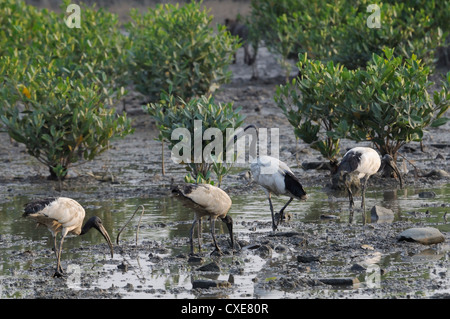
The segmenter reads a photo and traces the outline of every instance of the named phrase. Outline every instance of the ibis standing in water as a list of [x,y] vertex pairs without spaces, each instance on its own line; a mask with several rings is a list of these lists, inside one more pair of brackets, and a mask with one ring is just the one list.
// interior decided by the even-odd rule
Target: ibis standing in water
[[194,221],[190,230],[190,242],[191,254],[194,255],[193,236],[195,225],[198,224],[198,239],[199,251],[201,248],[201,218],[207,216],[210,220],[210,227],[211,233],[215,247],[215,252],[222,254],[222,252],[217,243],[215,235],[215,222],[218,217],[226,224],[230,235],[231,243],[231,247],[234,248],[233,229],[233,219],[227,214],[231,207],[232,201],[226,192],[219,188],[208,184],[185,184],[187,185],[177,186],[172,189],[172,194],[178,199],[187,207],[192,208],[195,212],[195,216]]
[[386,165],[393,169],[399,180],[401,189],[403,187],[403,183],[401,175],[392,157],[387,154],[380,159],[379,154],[373,149],[369,147],[356,147],[349,150],[344,156],[338,167],[338,173],[342,171],[344,174],[344,182],[349,196],[350,208],[350,222],[352,222],[353,216],[353,210],[354,204],[352,190],[351,192],[350,178],[349,174],[358,174],[358,178],[363,179],[361,192],[362,196],[361,208],[363,209],[363,223],[365,223],[365,193],[368,179],[373,175],[383,170]]
[[[259,148],[256,144],[256,157],[250,165],[250,169],[252,177],[264,190],[268,199],[272,217],[272,227],[274,231],[277,229],[278,225],[283,219],[285,209],[294,199],[303,200],[307,200],[307,195],[299,180],[288,166],[283,162],[276,158],[269,156],[259,156]],[[277,196],[282,195],[290,197],[287,203],[283,206],[278,215],[278,220],[276,221],[273,207],[271,199],[271,193]],[[256,143],[258,143],[259,136],[258,129],[255,125],[248,125],[242,132],[243,135],[249,129],[253,128],[256,132]],[[233,139],[236,141],[238,137],[236,134]]]
[[[80,235],[84,235],[92,228],[97,229],[106,240],[110,248],[111,256],[113,258],[113,247],[109,235],[104,227],[100,218],[96,216],[92,217],[82,226],[85,216],[85,210],[78,202],[72,199],[63,197],[57,198],[50,198],[34,200],[26,205],[23,216],[35,220],[38,225],[46,226],[51,233],[54,239],[54,248],[57,261],[56,271],[53,277],[60,277],[64,275],[61,265],[61,256],[63,241],[67,234]],[[56,236],[61,231],[61,238],[59,248],[57,247]]]

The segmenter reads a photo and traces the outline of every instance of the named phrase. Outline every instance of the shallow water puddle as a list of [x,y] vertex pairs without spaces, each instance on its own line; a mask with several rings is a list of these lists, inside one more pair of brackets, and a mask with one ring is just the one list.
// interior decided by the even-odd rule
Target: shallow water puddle
[[[304,292],[295,292],[272,290],[263,290],[256,288],[255,279],[269,280],[280,275],[270,272],[273,267],[267,267],[266,262],[296,265],[295,261],[273,251],[271,258],[264,258],[252,253],[242,253],[237,256],[225,256],[221,258],[221,272],[212,274],[195,271],[201,265],[173,262],[180,255],[189,253],[188,236],[193,218],[192,212],[186,209],[175,199],[167,197],[119,200],[103,200],[96,198],[80,201],[85,208],[88,217],[96,215],[101,218],[114,243],[119,230],[127,221],[140,204],[145,208],[138,234],[139,252],[133,252],[140,210],[121,235],[119,247],[115,247],[115,257],[111,260],[107,253],[106,245],[98,246],[106,251],[101,259],[88,248],[95,244],[104,244],[103,238],[93,231],[79,238],[69,238],[65,241],[62,258],[64,267],[74,264],[82,272],[98,272],[96,276],[90,277],[90,283],[78,285],[78,289],[90,289],[97,288],[119,292],[124,298],[220,298],[224,297],[239,298],[285,298],[318,297],[325,298],[330,291],[336,291],[336,287],[309,289]],[[24,204],[31,199],[26,196],[8,198],[0,203],[0,276],[4,278],[42,268],[42,276],[52,272],[55,262],[51,234],[43,227],[36,229],[34,223],[21,217]],[[450,185],[441,188],[427,189],[437,195],[433,198],[422,198],[417,194],[426,190],[409,188],[404,190],[388,191],[370,188],[367,193],[366,212],[370,219],[370,208],[375,204],[392,209],[396,214],[394,220],[408,220],[426,225],[430,224],[444,232],[450,232],[450,223],[444,223],[444,214],[449,211],[450,195]],[[348,201],[345,193],[328,193],[318,189],[309,189],[310,198],[304,202],[294,201],[287,209],[294,221],[327,225],[348,222]],[[271,232],[271,218],[267,200],[262,192],[243,196],[232,196],[233,205],[229,214],[233,217],[236,240],[250,241],[255,232]],[[405,274],[395,272],[396,264],[426,264],[428,274],[418,273],[418,277],[439,278],[446,270],[442,263],[436,265],[432,262],[447,259],[449,249],[448,245],[442,245],[439,251],[424,246],[423,253],[412,256],[374,252],[364,260],[365,265],[377,265],[391,270],[385,281]],[[192,289],[192,281],[205,278],[233,282],[233,289],[224,289],[213,295],[204,294]],[[323,277],[328,276],[336,277],[349,276],[348,272],[343,273],[341,265],[349,261],[336,259],[324,261],[328,274],[312,271],[311,276]],[[203,243],[204,265],[214,260],[207,251],[212,250],[209,223],[205,222],[203,229]],[[228,235],[223,223],[219,220],[216,224],[219,245],[225,245]],[[276,212],[284,205],[286,197],[274,198],[273,202]],[[339,293],[356,293],[359,286],[342,288]],[[302,229],[293,229],[288,222],[279,230],[304,232]],[[355,223],[361,223],[361,211],[355,211]],[[312,238],[321,235],[320,230],[307,235]],[[360,197],[355,197],[355,206],[360,205]],[[358,275],[361,282],[365,281],[365,275]],[[143,247],[148,247],[148,253],[141,252]],[[126,270],[117,267],[122,264]],[[443,291],[448,291],[449,287],[444,287]],[[25,291],[20,297],[28,295]]]

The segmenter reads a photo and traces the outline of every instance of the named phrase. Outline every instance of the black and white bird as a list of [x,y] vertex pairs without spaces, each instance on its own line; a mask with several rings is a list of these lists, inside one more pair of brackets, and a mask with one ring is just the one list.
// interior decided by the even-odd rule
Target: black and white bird
[[181,186],[177,186],[172,189],[172,194],[186,206],[194,210],[195,214],[194,221],[190,230],[190,242],[191,254],[194,254],[193,236],[195,225],[198,224],[198,242],[199,252],[201,249],[201,219],[204,217],[209,217],[210,221],[210,227],[211,233],[215,247],[214,253],[223,254],[217,243],[215,235],[215,222],[217,218],[220,218],[227,226],[230,236],[232,249],[234,248],[233,229],[233,219],[227,214],[231,207],[232,203],[231,199],[226,192],[219,188],[208,184],[186,184]]
[[354,205],[353,196],[350,183],[350,174],[358,174],[358,179],[363,179],[362,184],[362,191],[361,189],[362,197],[361,207],[363,210],[363,222],[365,222],[365,193],[368,179],[373,175],[383,170],[386,165],[392,168],[396,174],[399,180],[401,189],[403,186],[403,181],[399,170],[392,157],[386,153],[380,160],[380,155],[373,149],[369,147],[355,147],[346,152],[339,165],[337,172],[344,172],[344,182],[349,196],[350,206],[350,222],[352,221],[353,215],[353,209]]
[[[272,227],[274,231],[277,229],[278,225],[283,219],[285,209],[294,199],[303,200],[307,200],[307,195],[301,183],[286,163],[272,156],[259,156],[259,146],[256,144],[256,158],[250,163],[250,169],[253,180],[262,187],[266,194],[268,199],[272,217]],[[276,222],[271,197],[271,193],[277,196],[282,195],[290,197],[287,203],[283,206],[278,215],[278,219]],[[244,135],[247,130],[253,128],[256,132],[256,143],[257,143],[259,139],[258,128],[254,125],[249,125],[240,133]],[[234,135],[234,140],[238,140],[238,135]]]
[[[57,261],[56,271],[53,277],[60,277],[65,274],[61,266],[61,256],[63,241],[68,234],[72,234],[77,236],[86,234],[92,228],[97,229],[105,239],[110,247],[111,257],[113,257],[113,247],[109,235],[104,227],[100,218],[96,216],[92,217],[82,226],[85,216],[85,210],[78,202],[70,198],[61,197],[50,198],[34,200],[26,205],[23,216],[34,220],[39,225],[46,226],[51,233],[54,239],[54,248]],[[56,236],[61,231],[61,238],[59,248],[57,247]]]

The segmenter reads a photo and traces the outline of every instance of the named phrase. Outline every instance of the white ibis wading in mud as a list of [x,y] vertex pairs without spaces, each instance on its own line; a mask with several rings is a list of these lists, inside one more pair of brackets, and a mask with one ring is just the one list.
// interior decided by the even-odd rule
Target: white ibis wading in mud
[[363,223],[365,223],[365,193],[368,179],[373,175],[383,170],[386,165],[392,168],[396,174],[399,180],[401,189],[403,186],[403,181],[399,170],[391,156],[387,154],[380,159],[380,155],[373,149],[369,147],[356,147],[349,150],[344,156],[338,167],[338,172],[344,172],[344,182],[349,196],[350,206],[350,222],[352,221],[353,215],[353,208],[354,204],[352,190],[351,192],[350,178],[349,174],[358,174],[359,179],[363,178],[361,194],[362,192],[362,198],[361,207],[363,210]]
[[[80,235],[86,234],[92,227],[98,230],[106,240],[110,248],[111,256],[113,258],[113,247],[109,235],[105,229],[100,218],[96,216],[92,217],[82,226],[85,216],[85,210],[78,202],[73,199],[62,197],[50,198],[34,200],[26,205],[23,216],[35,220],[38,225],[46,226],[51,233],[54,239],[54,248],[57,261],[56,271],[53,277],[62,277],[64,273],[60,263],[63,241],[67,234]],[[56,235],[61,231],[61,238],[59,248],[57,248]]]
[[[303,200],[307,200],[307,195],[299,180],[288,166],[283,162],[276,158],[269,156],[259,156],[259,148],[257,145],[257,155],[255,160],[250,165],[252,177],[264,190],[268,199],[272,217],[272,227],[274,231],[276,230],[278,225],[283,219],[284,211],[286,208],[294,199]],[[287,203],[281,209],[278,216],[278,221],[275,221],[275,216],[271,199],[271,193],[277,196],[282,195],[290,197]],[[256,139],[258,142],[258,128],[254,125],[248,125],[242,132],[243,135],[249,129],[253,128],[256,132]],[[236,141],[239,136],[235,135],[234,140]]]
[[217,244],[215,234],[215,222],[217,218],[220,218],[227,226],[230,236],[232,249],[234,248],[233,229],[233,222],[231,217],[227,213],[231,207],[232,201],[226,192],[219,188],[208,184],[185,184],[187,185],[177,186],[172,189],[172,194],[178,199],[187,207],[192,208],[195,212],[195,216],[194,221],[190,230],[190,242],[191,254],[194,255],[193,236],[195,225],[198,224],[198,239],[199,251],[201,248],[201,218],[206,216],[210,218],[210,228],[215,248],[215,252],[222,254],[221,250]]

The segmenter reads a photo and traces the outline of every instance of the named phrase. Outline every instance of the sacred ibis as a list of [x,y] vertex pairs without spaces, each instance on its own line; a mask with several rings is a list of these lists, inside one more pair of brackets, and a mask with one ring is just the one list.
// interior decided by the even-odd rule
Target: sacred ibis
[[[82,227],[83,221],[85,217],[85,210],[78,202],[70,198],[60,197],[55,198],[49,198],[34,200],[26,205],[23,216],[34,220],[39,225],[46,226],[51,233],[54,239],[54,248],[57,261],[56,271],[53,277],[60,277],[65,274],[61,266],[61,256],[63,241],[67,234],[80,235],[86,234],[92,227],[98,230],[106,240],[110,248],[111,256],[113,258],[113,247],[109,235],[104,227],[100,218],[96,216],[91,217]],[[57,248],[56,237],[59,232],[61,232],[61,238],[59,248]]]
[[379,154],[373,149],[369,147],[355,147],[346,152],[338,168],[337,173],[342,172],[344,173],[344,182],[349,196],[350,208],[350,222],[352,221],[353,215],[353,208],[354,204],[352,190],[351,192],[350,178],[349,174],[358,174],[359,179],[363,178],[362,187],[362,198],[361,207],[363,210],[363,223],[365,223],[365,194],[367,182],[370,177],[376,173],[382,171],[386,165],[392,168],[396,174],[399,180],[401,189],[403,186],[403,181],[399,170],[391,156],[387,154],[380,159]]
[[[288,166],[282,161],[271,156],[259,156],[259,149],[258,144],[256,146],[256,158],[251,162],[250,167],[251,174],[254,181],[262,187],[266,194],[268,199],[272,217],[272,227],[274,231],[276,230],[278,225],[283,219],[285,209],[294,199],[303,200],[307,200],[307,195],[299,180]],[[279,213],[277,223],[275,220],[275,216],[271,199],[271,194],[278,196],[283,194],[291,198],[287,202],[282,208]],[[256,144],[259,138],[258,128],[254,125],[249,125],[239,134],[234,136],[234,141],[238,140],[238,135],[243,134],[249,129],[252,128],[256,130]]]
[[210,220],[210,228],[215,248],[215,252],[222,254],[221,250],[217,244],[215,234],[215,222],[218,217],[226,224],[230,235],[231,243],[231,247],[234,248],[233,229],[233,219],[227,214],[231,207],[232,201],[226,192],[219,188],[208,184],[185,184],[187,185],[177,186],[172,189],[172,194],[186,206],[194,210],[195,214],[194,221],[190,230],[190,242],[191,254],[194,255],[193,236],[195,225],[198,224],[198,242],[199,250],[201,250],[201,218],[207,216]]

